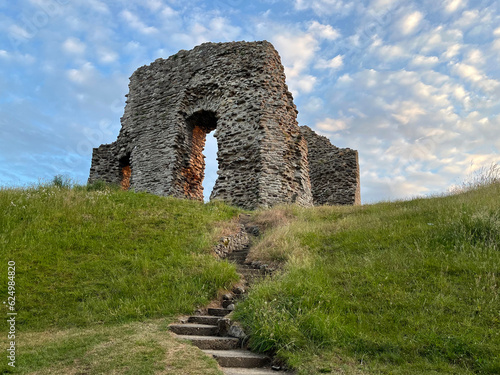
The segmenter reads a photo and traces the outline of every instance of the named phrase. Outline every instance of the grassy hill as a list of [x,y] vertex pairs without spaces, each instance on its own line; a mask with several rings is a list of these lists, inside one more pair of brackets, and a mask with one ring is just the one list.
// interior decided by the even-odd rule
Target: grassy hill
[[288,207],[260,213],[256,219],[271,228],[253,249],[253,258],[281,265],[282,273],[253,289],[245,303],[237,305],[237,318],[242,320],[252,334],[251,346],[257,350],[272,351],[303,374],[335,373],[362,374],[500,374],[500,183],[494,183],[449,196],[392,203],[383,203],[358,207],[321,207],[310,209]]
[[[500,184],[494,183],[450,196],[352,207],[320,207],[308,209],[289,206],[254,213],[254,220],[267,230],[252,248],[252,258],[279,266],[281,271],[255,287],[244,302],[237,305],[236,315],[253,335],[249,343],[257,350],[273,352],[302,374],[500,374],[500,303],[498,282],[500,269]],[[0,360],[0,373],[41,374],[221,374],[214,361],[201,355],[199,350],[179,342],[165,332],[168,322],[209,302],[218,292],[237,280],[234,267],[211,256],[210,248],[240,211],[219,203],[207,204],[115,190],[101,185],[69,188],[60,183],[28,189],[1,189],[0,199],[0,301],[8,298],[7,262],[16,261],[17,358],[15,370],[7,366],[6,359]],[[0,333],[6,347],[7,320],[2,318]],[[7,317],[7,304],[0,305],[2,316]]]
[[[15,261],[17,350],[16,373],[77,373],[94,374],[107,373],[114,369],[119,373],[146,374],[160,371],[166,348],[177,347],[165,333],[166,325],[180,314],[190,313],[197,307],[206,305],[219,291],[239,279],[233,266],[217,260],[210,250],[224,226],[240,211],[219,203],[206,204],[121,191],[101,185],[70,188],[60,183],[26,189],[0,189],[0,295],[5,302],[8,295],[7,267],[9,261]],[[176,363],[181,367],[164,373],[187,374],[190,366],[200,366],[195,363],[182,364],[182,349],[178,346]],[[8,330],[6,319],[2,319],[0,330],[5,348]],[[0,373],[11,371],[2,355]],[[213,374],[219,373],[214,362],[209,361],[208,367]],[[6,318],[8,304],[2,304],[0,308],[2,315]],[[207,367],[202,364],[200,373],[206,373]]]

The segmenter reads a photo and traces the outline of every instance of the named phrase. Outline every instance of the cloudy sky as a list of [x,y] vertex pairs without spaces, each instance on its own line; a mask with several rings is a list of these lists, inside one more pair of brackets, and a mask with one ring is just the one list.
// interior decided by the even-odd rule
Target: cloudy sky
[[[299,111],[299,125],[308,125],[340,147],[350,147],[359,151],[363,203],[404,198],[443,192],[476,169],[500,161],[500,8],[498,0],[251,0],[108,0],[0,0],[0,186],[17,186],[50,179],[59,173],[81,183],[85,183],[89,172],[92,148],[115,140],[118,134],[130,75],[140,66],[208,41],[216,42],[268,40],[277,48],[285,66],[287,81]],[[216,166],[214,140],[208,139],[207,191],[215,178]]]

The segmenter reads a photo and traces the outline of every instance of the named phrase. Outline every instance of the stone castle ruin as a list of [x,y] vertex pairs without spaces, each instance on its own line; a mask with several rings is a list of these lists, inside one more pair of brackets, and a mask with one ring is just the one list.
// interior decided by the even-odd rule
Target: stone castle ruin
[[337,148],[326,138],[318,135],[308,127],[299,127],[296,118],[298,113],[285,81],[284,69],[278,53],[270,43],[265,42],[204,43],[190,51],[181,51],[167,59],[159,59],[148,66],[141,67],[132,75],[120,132],[115,142],[94,149],[89,184],[98,180],[119,184],[123,187],[164,196],[203,200],[203,182],[205,166],[203,151],[207,134],[214,130],[218,146],[218,177],[210,197],[242,208],[251,209],[285,203],[296,203],[303,206],[330,204],[360,204],[358,155],[354,150]]

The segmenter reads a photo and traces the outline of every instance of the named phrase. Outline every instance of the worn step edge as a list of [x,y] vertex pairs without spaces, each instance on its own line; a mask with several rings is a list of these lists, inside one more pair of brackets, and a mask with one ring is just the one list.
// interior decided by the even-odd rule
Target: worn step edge
[[226,258],[230,261],[237,261],[241,263],[242,264],[243,264],[247,257],[248,256],[235,256],[231,257]]
[[238,349],[240,346],[240,340],[236,338],[230,337],[208,336],[197,336],[183,335],[179,335],[178,338],[191,341],[191,343],[201,349],[222,350],[227,350]]
[[207,354],[213,356],[221,367],[227,367],[250,368],[262,367],[270,362],[270,358],[265,355],[253,353],[247,350],[202,350]]
[[222,369],[224,374],[227,375],[292,375],[292,373],[288,372],[275,371],[270,369],[264,368],[239,368],[233,367],[229,368],[227,367]]
[[214,325],[210,325],[191,323],[184,324],[172,324],[168,326],[170,331],[179,335],[185,335],[206,336],[212,336],[218,334],[218,327]]
[[190,316],[188,319],[188,323],[193,323],[209,325],[217,325],[217,324],[221,317],[217,316],[201,315],[197,315],[195,316]]
[[228,315],[231,311],[231,310],[220,308],[208,308],[208,314],[212,316],[216,316],[220,317]]

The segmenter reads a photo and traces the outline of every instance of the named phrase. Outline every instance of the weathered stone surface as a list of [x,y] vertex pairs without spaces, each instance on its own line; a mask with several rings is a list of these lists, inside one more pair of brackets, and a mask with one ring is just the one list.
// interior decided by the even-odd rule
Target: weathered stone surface
[[313,199],[314,205],[356,205],[361,203],[360,194],[360,183],[358,157],[357,151],[348,148],[344,149],[339,148],[331,144],[328,138],[316,134],[313,130],[306,126],[301,126],[300,129],[306,140],[308,145],[308,152],[309,172],[312,189]]
[[[204,43],[190,51],[183,50],[167,59],[159,59],[149,65],[139,68],[130,79],[129,92],[119,136],[114,143],[94,149],[89,179],[89,184],[98,180],[119,184],[126,188],[182,198],[202,200],[205,163],[202,152],[205,144],[206,134],[214,130],[218,145],[218,178],[210,198],[248,209],[263,208],[283,203],[296,203],[303,206],[312,206],[313,200],[309,171],[307,142],[297,123],[297,111],[285,81],[284,70],[278,53],[269,42]],[[310,160],[316,154],[309,150]]]
[[239,339],[231,337],[207,336],[199,336],[179,335],[178,338],[188,340],[194,345],[201,349],[224,350],[228,350],[237,349],[240,347],[239,343]]
[[213,336],[217,335],[218,329],[217,325],[213,326],[214,325],[210,325],[191,323],[186,323],[182,324],[169,324],[169,330],[179,335],[193,335],[197,336],[198,335]]
[[202,350],[207,354],[211,355],[216,359],[220,366],[225,367],[235,367],[244,368],[261,367],[266,365],[270,362],[270,358],[265,355],[253,353],[246,350]]

